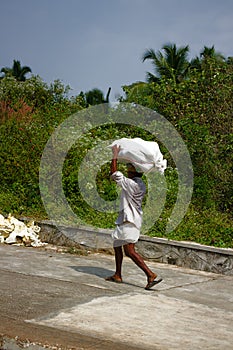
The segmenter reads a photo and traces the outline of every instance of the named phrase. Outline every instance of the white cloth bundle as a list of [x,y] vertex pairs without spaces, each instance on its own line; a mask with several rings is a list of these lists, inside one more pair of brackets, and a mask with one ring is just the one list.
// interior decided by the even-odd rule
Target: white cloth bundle
[[131,163],[136,167],[137,171],[147,173],[151,171],[158,171],[163,174],[167,166],[167,160],[163,158],[162,154],[157,143],[152,141],[146,141],[140,138],[135,138],[131,139],[127,138],[123,138],[114,141],[109,147],[116,145],[120,146],[120,151],[118,155],[118,159],[127,163]]

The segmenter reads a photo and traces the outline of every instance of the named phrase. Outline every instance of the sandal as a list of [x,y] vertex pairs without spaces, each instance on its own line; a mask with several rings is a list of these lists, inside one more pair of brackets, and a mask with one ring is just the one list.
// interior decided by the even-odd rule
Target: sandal
[[163,280],[162,278],[157,276],[154,280],[148,283],[145,288],[146,290],[150,290],[153,286],[159,283]]

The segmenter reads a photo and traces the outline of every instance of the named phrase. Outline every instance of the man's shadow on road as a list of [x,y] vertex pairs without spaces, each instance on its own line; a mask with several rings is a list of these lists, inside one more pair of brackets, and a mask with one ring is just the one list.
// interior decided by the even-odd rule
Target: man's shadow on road
[[[105,279],[105,278],[113,275],[114,273],[114,271],[105,268],[92,266],[71,266],[69,267],[75,270],[75,271],[87,274],[94,275],[101,278]],[[142,289],[143,288],[144,290],[144,287],[129,282],[123,281],[122,285],[123,284],[124,284]]]
[[98,277],[105,278],[113,274],[114,273],[113,270],[106,269],[106,268],[91,266],[71,266],[69,267],[75,270],[75,271],[88,274],[97,276]]

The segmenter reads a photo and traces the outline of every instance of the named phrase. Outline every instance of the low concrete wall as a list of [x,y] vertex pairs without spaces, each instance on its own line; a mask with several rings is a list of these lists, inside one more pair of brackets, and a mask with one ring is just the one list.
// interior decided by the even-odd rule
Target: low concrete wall
[[159,238],[152,238],[145,236],[141,236],[137,246],[139,252],[144,258],[163,263],[171,264],[183,267],[228,275],[233,275],[233,249],[215,248],[217,247],[207,246],[191,242],[175,241]]
[[[137,250],[145,259],[157,262],[176,265],[179,266],[198,270],[211,272],[228,275],[233,275],[233,249],[216,248],[211,246],[206,246],[191,242],[175,241],[162,238],[153,238],[141,235],[137,246]],[[41,240],[52,244],[70,247],[87,248],[96,251],[105,251],[113,255],[111,235],[111,230],[97,229],[82,227],[60,227],[59,229],[52,223],[48,221],[38,222],[38,224],[41,228],[40,237]]]

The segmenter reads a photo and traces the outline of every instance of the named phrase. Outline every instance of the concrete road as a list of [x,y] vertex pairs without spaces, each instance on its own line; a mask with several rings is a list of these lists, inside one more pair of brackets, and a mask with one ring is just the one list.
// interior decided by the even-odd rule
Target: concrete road
[[124,258],[123,269],[124,283],[120,284],[105,281],[105,277],[114,272],[114,257],[102,254],[91,254],[84,256],[58,253],[54,250],[0,245],[0,334],[2,335],[0,349],[8,350],[21,349],[28,342],[27,349],[69,349],[134,350],[139,349],[150,350],[185,350],[190,349],[233,350],[233,277],[180,268],[175,266],[148,262],[149,266],[163,278],[162,282],[149,291],[145,291],[146,279],[144,275],[128,258]]

